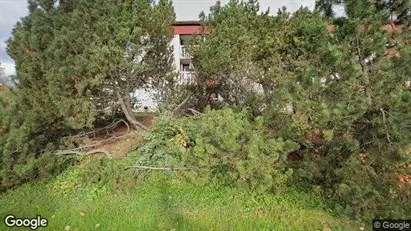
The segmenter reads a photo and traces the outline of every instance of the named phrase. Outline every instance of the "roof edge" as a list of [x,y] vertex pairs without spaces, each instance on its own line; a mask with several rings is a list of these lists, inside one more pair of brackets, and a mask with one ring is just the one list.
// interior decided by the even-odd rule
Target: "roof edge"
[[200,22],[199,21],[191,20],[189,21],[177,21],[172,25],[200,25]]

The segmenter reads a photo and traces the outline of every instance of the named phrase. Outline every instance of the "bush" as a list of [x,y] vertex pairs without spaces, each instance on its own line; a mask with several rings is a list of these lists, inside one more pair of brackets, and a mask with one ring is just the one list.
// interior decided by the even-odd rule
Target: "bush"
[[65,197],[71,195],[69,194],[75,193],[79,190],[83,188],[85,185],[80,176],[81,174],[81,169],[76,167],[72,167],[65,170],[63,173],[59,175],[48,185],[50,194],[56,196],[61,196]]
[[377,218],[385,218],[390,217],[400,219],[411,215],[411,207],[407,201],[411,201],[410,184],[403,184],[398,180],[400,175],[406,175],[411,173],[409,169],[403,167],[399,164],[386,164],[376,157],[371,158],[367,155],[362,153],[357,155],[353,154],[344,156],[341,154],[330,152],[325,156],[321,156],[311,153],[305,155],[304,160],[289,165],[295,169],[295,173],[292,182],[300,189],[316,192],[315,193],[329,199],[333,202],[336,213],[350,216],[359,219],[371,220]]
[[18,95],[18,90],[14,89],[0,96],[0,187],[0,191],[4,191],[38,179],[47,179],[61,173],[66,167],[72,163],[73,158],[57,156],[52,154],[58,147],[57,145],[59,138],[65,135],[65,130],[60,128],[58,123],[54,123],[43,116],[43,112],[39,108],[27,106],[23,95]]
[[379,164],[379,168],[374,167],[362,164],[358,158],[351,158],[345,162],[341,168],[336,170],[336,177],[341,180],[335,186],[334,199],[339,203],[344,206],[343,211],[347,214],[354,217],[363,217],[367,219],[379,218],[382,219],[389,217],[406,219],[411,213],[411,207],[407,202],[411,201],[410,186],[400,184],[398,180],[398,171],[391,169],[380,169],[384,166]]
[[181,165],[181,153],[185,150],[185,146],[187,146],[190,139],[187,136],[183,130],[181,121],[176,121],[172,119],[170,115],[163,115],[156,118],[150,131],[145,135],[144,140],[145,140],[144,145],[140,146],[137,150],[141,151],[142,155],[139,162],[148,164],[152,165],[154,164],[160,166],[168,165],[169,166],[177,166]]
[[126,192],[134,188],[136,184],[136,177],[135,173],[131,169],[127,171],[126,167],[135,164],[135,159],[131,157],[127,157],[125,158],[95,158],[89,159],[83,164],[78,166],[80,172],[79,177],[84,184],[91,188],[96,193],[100,192],[101,193],[107,190],[116,191],[121,191]]
[[284,167],[288,153],[298,149],[298,145],[292,142],[272,138],[268,130],[264,129],[261,116],[251,123],[248,119],[248,114],[244,111],[240,113],[234,113],[230,108],[220,110],[208,110],[204,116],[174,120],[165,115],[157,119],[153,124],[153,128],[146,137],[146,143],[139,150],[143,156],[139,162],[152,166],[183,167],[189,169],[185,175],[197,183],[228,186],[238,185],[246,187],[253,191],[277,191],[284,187],[293,170]]

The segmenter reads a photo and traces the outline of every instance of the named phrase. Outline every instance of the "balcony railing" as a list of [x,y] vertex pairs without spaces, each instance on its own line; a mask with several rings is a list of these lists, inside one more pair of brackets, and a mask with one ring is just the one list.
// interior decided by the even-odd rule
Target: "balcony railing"
[[194,74],[192,72],[188,71],[181,71],[180,74],[181,78],[180,76],[180,83],[183,84],[193,84],[194,82]]
[[180,53],[180,58],[187,59],[189,59],[193,57],[189,54],[184,46],[181,46]]

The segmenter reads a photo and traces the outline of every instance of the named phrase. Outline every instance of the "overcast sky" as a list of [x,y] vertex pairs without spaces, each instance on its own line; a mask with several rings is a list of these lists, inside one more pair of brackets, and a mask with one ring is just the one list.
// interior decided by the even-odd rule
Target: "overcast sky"
[[[28,14],[27,4],[27,0],[0,0],[0,58],[1,66],[4,67],[7,75],[15,73],[14,62],[6,53],[6,46],[5,42],[11,35],[12,28],[20,19]],[[197,20],[200,12],[203,11],[208,12],[210,7],[215,4],[216,0],[175,0],[173,1],[178,20]],[[313,9],[315,0],[260,0],[260,8],[265,11],[269,6],[272,13],[276,13],[279,7],[286,6],[289,11],[295,11],[302,5]],[[223,4],[229,1],[227,0],[222,0]]]

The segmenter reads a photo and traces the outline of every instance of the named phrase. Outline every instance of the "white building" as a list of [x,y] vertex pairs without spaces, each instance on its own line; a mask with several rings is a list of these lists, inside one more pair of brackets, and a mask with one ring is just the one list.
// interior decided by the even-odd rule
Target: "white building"
[[[197,21],[180,21],[173,24],[174,36],[170,45],[173,47],[174,65],[176,72],[180,74],[178,81],[181,84],[191,84],[195,82],[195,77],[192,71],[191,56],[187,52],[184,46],[186,41],[193,35],[200,32],[200,23]],[[135,110],[142,112],[146,111],[151,112],[156,111],[158,105],[156,100],[154,96],[157,93],[153,90],[149,90],[139,89],[134,92],[133,97],[137,98],[137,99],[140,104],[135,107]]]

